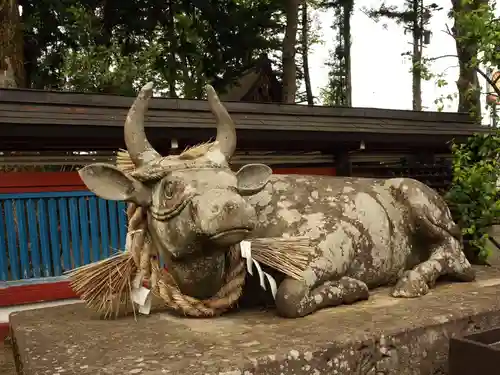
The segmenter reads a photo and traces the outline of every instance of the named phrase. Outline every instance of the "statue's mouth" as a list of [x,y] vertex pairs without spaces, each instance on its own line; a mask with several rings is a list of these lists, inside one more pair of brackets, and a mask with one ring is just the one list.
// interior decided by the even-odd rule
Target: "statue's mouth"
[[233,245],[240,242],[246,238],[251,232],[252,228],[246,227],[242,227],[238,228],[233,228],[229,230],[219,232],[209,237],[209,240],[219,245],[228,246]]

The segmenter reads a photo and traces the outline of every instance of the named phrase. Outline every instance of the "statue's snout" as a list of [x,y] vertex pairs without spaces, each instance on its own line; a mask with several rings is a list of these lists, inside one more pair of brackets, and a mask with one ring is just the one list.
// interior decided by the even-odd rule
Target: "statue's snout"
[[246,238],[251,231],[255,228],[256,222],[256,213],[252,206],[247,203],[240,195],[224,190],[213,190],[192,199],[191,206],[193,219],[200,233],[207,237],[218,245],[223,246],[227,246],[237,243]]

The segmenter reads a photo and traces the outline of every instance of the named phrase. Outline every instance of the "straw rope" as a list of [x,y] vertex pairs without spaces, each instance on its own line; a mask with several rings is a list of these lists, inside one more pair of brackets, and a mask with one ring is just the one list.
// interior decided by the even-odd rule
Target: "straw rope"
[[132,235],[127,249],[131,254],[138,271],[140,279],[148,279],[152,292],[161,298],[167,307],[181,314],[196,317],[209,317],[219,315],[231,308],[241,296],[246,274],[246,267],[238,246],[233,246],[228,255],[229,266],[225,276],[224,284],[215,296],[205,300],[201,300],[185,295],[181,292],[172,276],[168,272],[164,272],[159,263],[159,255],[152,245],[147,229],[145,210],[141,207],[134,204],[129,204],[127,211],[129,222],[129,231]]

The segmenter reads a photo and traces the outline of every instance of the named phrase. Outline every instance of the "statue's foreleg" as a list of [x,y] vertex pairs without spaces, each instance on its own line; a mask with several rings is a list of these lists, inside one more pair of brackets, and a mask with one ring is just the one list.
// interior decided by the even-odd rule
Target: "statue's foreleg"
[[276,298],[276,307],[279,315],[290,318],[302,317],[322,308],[354,303],[354,302],[368,299],[369,295],[368,287],[364,282],[348,277],[344,277],[335,281],[328,281],[314,288],[310,288],[306,282],[288,278],[280,284]]
[[438,278],[442,276],[449,276],[459,281],[473,281],[475,278],[475,273],[465,256],[461,241],[453,236],[447,231],[425,219],[425,228],[433,232],[432,234],[441,238],[433,247],[429,259],[421,263],[411,270],[406,271],[397,283],[391,293],[393,297],[403,297],[410,298],[425,295],[435,284]]

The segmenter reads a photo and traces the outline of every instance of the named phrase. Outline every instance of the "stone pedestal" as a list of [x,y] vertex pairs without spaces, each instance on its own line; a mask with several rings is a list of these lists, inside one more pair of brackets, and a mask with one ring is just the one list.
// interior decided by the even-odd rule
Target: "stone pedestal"
[[112,374],[239,375],[332,374],[389,375],[446,374],[449,337],[500,326],[500,269],[496,267],[478,268],[478,282],[440,284],[425,297],[414,299],[397,299],[389,297],[387,288],[373,292],[369,301],[324,310],[302,319],[289,320],[277,317],[273,312],[240,312],[213,319],[195,319],[175,317],[165,313],[126,318],[110,321],[98,320],[82,304],[13,313],[11,319],[19,366],[26,375]]

